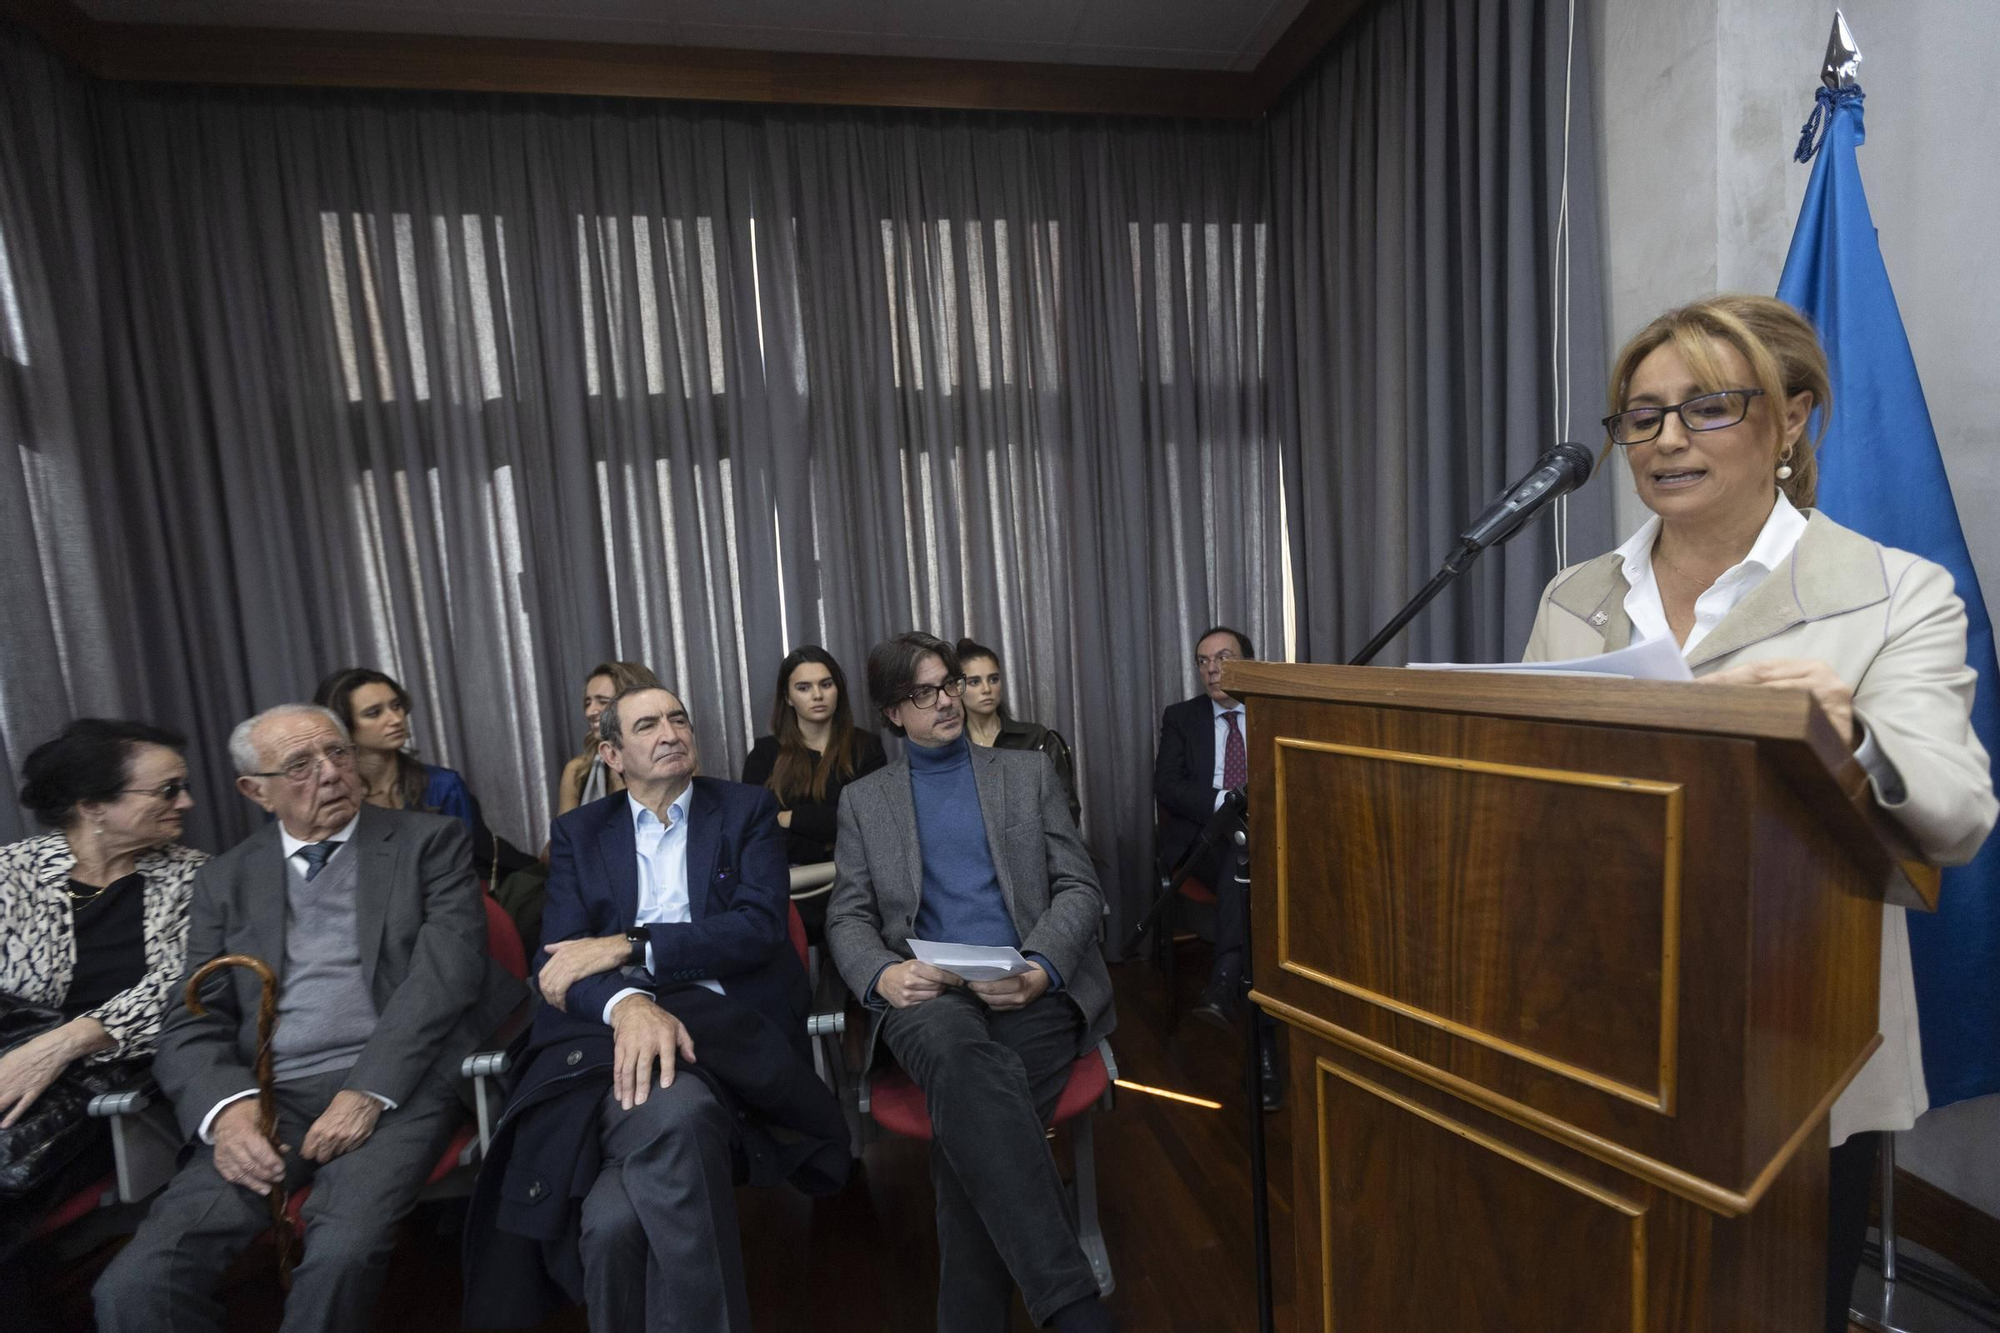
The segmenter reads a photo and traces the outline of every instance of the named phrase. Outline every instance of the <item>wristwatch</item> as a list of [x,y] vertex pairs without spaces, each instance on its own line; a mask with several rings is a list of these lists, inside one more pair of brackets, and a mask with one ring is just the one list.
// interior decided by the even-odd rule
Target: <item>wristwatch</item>
[[634,967],[644,967],[646,962],[646,952],[649,941],[648,933],[643,928],[635,927],[625,932],[625,937],[630,947],[628,965]]

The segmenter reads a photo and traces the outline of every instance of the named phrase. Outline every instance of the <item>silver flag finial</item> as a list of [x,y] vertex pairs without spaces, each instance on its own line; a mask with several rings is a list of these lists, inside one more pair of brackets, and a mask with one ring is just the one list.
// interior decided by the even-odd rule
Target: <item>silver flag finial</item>
[[1858,80],[1858,68],[1863,59],[1842,12],[1836,9],[1821,75],[1823,84],[1832,91],[1855,85]]

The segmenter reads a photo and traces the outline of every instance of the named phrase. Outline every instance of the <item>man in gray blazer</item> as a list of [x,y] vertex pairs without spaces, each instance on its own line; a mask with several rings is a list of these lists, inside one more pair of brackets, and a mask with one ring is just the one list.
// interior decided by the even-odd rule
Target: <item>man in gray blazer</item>
[[525,997],[525,990],[487,957],[484,913],[464,824],[448,817],[363,806],[350,738],[332,713],[309,705],[285,705],[247,720],[229,740],[241,792],[276,818],[203,869],[195,879],[188,944],[189,973],[221,954],[245,953],[266,961],[280,980],[273,1052],[281,1150],[258,1134],[255,1078],[260,982],[249,969],[229,969],[204,984],[205,1017],[197,1017],[175,999],[160,1036],[154,1071],[189,1140],[189,1155],[129,1245],[103,1274],[94,1291],[100,1331],[223,1328],[213,1288],[233,1259],[270,1225],[265,1196],[275,1187],[315,1186],[302,1216],[308,1238],[285,1312],[284,1331],[368,1328],[395,1232],[462,1116],[456,1067]]
[[[868,663],[869,691],[887,724],[908,742],[903,759],[845,788],[839,807],[835,881],[827,917],[827,940],[843,977],[877,1014],[867,1043],[871,1063],[880,1039],[925,1093],[934,1131],[932,1158],[941,1264],[937,1327],[944,1333],[998,1333],[1008,1327],[1013,1288],[1019,1286],[1034,1323],[1067,1332],[1113,1328],[1076,1235],[1044,1133],[1073,1061],[1113,1027],[1111,985],[1096,943],[1103,898],[1054,769],[1041,752],[974,748],[964,736],[963,680],[952,646],[928,634],[909,633],[875,646]],[[1017,947],[1035,966],[1020,977],[970,983],[911,957],[910,940]]]

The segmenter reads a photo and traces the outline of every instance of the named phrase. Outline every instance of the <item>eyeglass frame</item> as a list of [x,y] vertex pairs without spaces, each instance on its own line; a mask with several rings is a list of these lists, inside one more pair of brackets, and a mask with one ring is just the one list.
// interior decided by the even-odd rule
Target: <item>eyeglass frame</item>
[[[316,774],[320,765],[325,762],[332,762],[337,769],[344,769],[354,762],[355,748],[352,744],[337,743],[327,746],[311,756],[303,756],[279,770],[247,773],[243,776],[262,778],[280,778],[296,784],[305,782]],[[300,770],[295,776],[290,770],[296,767]]]
[[[1685,429],[1691,433],[1702,433],[1733,427],[1747,418],[1751,400],[1766,393],[1762,388],[1731,388],[1700,395],[1676,404],[1651,405],[1626,409],[1603,418],[1601,422],[1611,443],[1621,448],[1635,447],[1655,441],[1663,431],[1668,412],[1678,415]],[[1733,421],[1709,425],[1697,425],[1690,421],[1683,409],[1690,405],[1714,398],[1726,398],[1741,394],[1742,411]],[[1615,421],[1632,413],[1656,411],[1661,414],[1658,426],[1653,433],[1641,439],[1622,441],[1617,438],[1613,425]]]
[[151,788],[132,788],[120,789],[120,794],[142,794],[171,803],[177,800],[180,795],[193,792],[192,783],[183,779],[175,779]]
[[[933,685],[918,685],[902,694],[897,700],[898,704],[907,702],[922,710],[935,710],[940,695],[955,699],[960,698],[964,695],[967,685],[965,676],[961,674]],[[933,692],[929,702],[920,702],[918,696],[925,691]]]

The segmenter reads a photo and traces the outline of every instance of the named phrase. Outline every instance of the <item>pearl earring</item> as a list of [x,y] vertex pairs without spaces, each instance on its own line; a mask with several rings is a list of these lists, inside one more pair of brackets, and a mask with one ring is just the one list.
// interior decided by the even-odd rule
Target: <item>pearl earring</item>
[[1782,482],[1792,477],[1793,469],[1788,462],[1789,454],[1781,457],[1780,465],[1776,470],[1776,478]]

